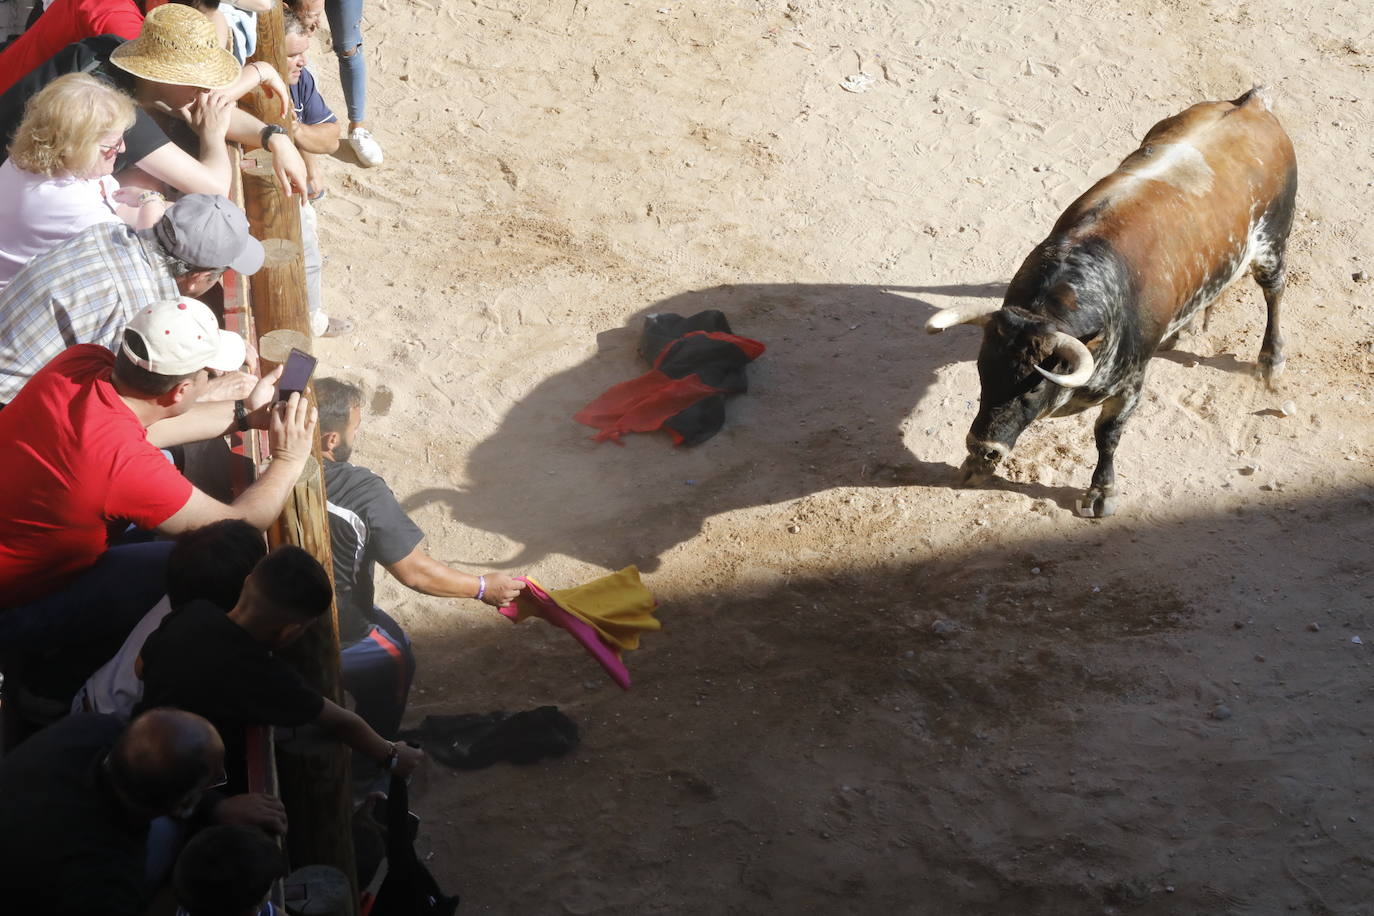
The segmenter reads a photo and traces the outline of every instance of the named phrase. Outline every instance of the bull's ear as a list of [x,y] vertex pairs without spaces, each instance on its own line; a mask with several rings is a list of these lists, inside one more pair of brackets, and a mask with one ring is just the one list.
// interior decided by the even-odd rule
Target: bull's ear
[[1090,337],[1085,338],[1079,337],[1080,341],[1088,348],[1090,352],[1095,352],[1105,338],[1104,334],[1099,330]]

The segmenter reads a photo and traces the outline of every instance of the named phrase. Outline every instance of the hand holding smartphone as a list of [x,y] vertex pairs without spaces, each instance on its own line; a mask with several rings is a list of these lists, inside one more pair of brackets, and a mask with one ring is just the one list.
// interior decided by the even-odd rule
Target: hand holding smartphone
[[312,376],[317,363],[316,358],[296,348],[292,348],[284,366],[278,385],[278,403],[286,402],[292,393],[303,393]]

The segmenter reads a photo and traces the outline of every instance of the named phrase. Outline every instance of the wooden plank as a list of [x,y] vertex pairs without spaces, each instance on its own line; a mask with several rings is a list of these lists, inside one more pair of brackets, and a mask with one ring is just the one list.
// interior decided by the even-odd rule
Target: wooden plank
[[[256,725],[246,728],[246,767],[249,792],[281,797],[275,760],[274,730],[269,726]],[[248,285],[236,271],[228,270],[222,277],[222,320],[225,329],[237,333],[250,345],[256,341],[249,299]],[[230,435],[230,451],[240,460],[230,466],[230,488],[235,496],[241,494],[256,477],[255,469],[266,445],[265,438],[252,429],[245,432],[236,432]],[[230,199],[241,208],[245,205],[240,169],[242,151],[238,144],[229,144],[232,170]],[[269,898],[278,909],[285,911],[285,879],[278,879],[273,885]],[[252,374],[261,375],[261,370],[255,345],[247,349],[247,365]]]
[[[277,765],[282,794],[291,827],[287,843],[293,869],[308,865],[330,865],[347,875],[356,899],[356,874],[351,829],[352,802],[350,757],[346,748],[338,742],[304,742],[308,747],[278,746]],[[258,336],[284,329],[310,335],[298,198],[284,194],[271,167],[271,155],[259,149],[246,156],[243,170],[244,206],[253,234],[262,241],[266,252],[265,266],[249,279],[252,321]],[[288,499],[281,516],[268,531],[269,545],[293,544],[308,550],[332,576],[332,557],[318,440],[307,468]],[[343,702],[336,607],[294,645],[278,653],[299,670],[309,684],[334,702]],[[254,58],[273,65],[281,75],[287,72],[281,5],[275,4],[269,12],[258,15],[258,41]],[[284,124],[278,101],[269,100],[259,91],[245,98],[241,105],[267,123]],[[264,354],[260,365],[265,372],[276,366]]]

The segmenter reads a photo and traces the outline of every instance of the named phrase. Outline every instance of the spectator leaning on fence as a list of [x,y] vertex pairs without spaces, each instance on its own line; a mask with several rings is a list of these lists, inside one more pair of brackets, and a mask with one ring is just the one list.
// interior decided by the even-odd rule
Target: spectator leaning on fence
[[0,223],[0,290],[7,284],[29,259],[52,248],[93,224],[123,221],[136,229],[150,228],[164,213],[166,205],[161,194],[143,189],[122,189],[112,175],[115,159],[124,146],[123,133],[134,123],[134,105],[127,96],[87,74],[68,74],[52,82],[31,99],[11,144],[9,157],[0,167],[0,212],[6,215]]
[[135,671],[135,663],[146,639],[173,609],[196,600],[206,601],[227,613],[239,600],[244,580],[266,553],[265,539],[262,532],[242,520],[228,519],[179,534],[168,557],[166,575],[166,594],[138,623],[115,655],[88,678],[72,699],[71,711],[109,713],[127,721],[142,698],[143,686]]
[[[70,347],[36,374],[0,415],[0,464],[7,476],[0,498],[0,653],[23,657],[80,645],[109,647],[102,658],[109,659],[148,610],[162,597],[169,542],[121,543],[121,531],[130,524],[174,535],[225,518],[241,518],[262,531],[278,516],[312,449],[316,412],[298,393],[277,406],[274,388],[279,371],[259,381],[245,402],[198,402],[207,385],[208,369],[228,370],[242,364],[246,350],[240,336],[219,330],[213,312],[193,299],[158,302],[140,311],[126,328],[119,354],[91,344]],[[228,505],[193,487],[158,450],[162,447],[216,437],[251,426],[269,428],[273,460],[260,477]],[[97,662],[79,675],[83,679],[101,663]]]
[[[165,4],[150,11],[137,38],[127,42],[110,35],[88,37],[67,45],[0,95],[0,136],[9,136],[20,121],[26,101],[52,80],[64,74],[86,71],[132,96],[138,106],[134,126],[125,135],[126,150],[116,160],[116,172],[125,184],[162,184],[177,191],[227,194],[233,177],[225,137],[249,147],[264,146],[272,153],[272,165],[286,193],[306,193],[305,164],[283,129],[266,123],[233,105],[237,99],[259,86],[280,100],[282,116],[289,112],[289,98],[284,82],[271,66],[259,61],[242,67],[229,52],[219,46],[213,25],[197,11],[179,4]],[[182,150],[169,136],[181,129],[183,121],[199,137],[198,159]],[[132,165],[148,177],[125,174]]]
[[112,351],[120,349],[124,327],[141,309],[160,301],[199,296],[216,283],[227,268],[246,275],[256,272],[265,260],[262,245],[250,235],[246,216],[228,198],[206,195],[189,195],[170,208],[152,229],[137,231],[120,223],[96,224],[28,262],[0,293],[0,405],[11,401],[34,374],[66,348],[79,344],[98,344]]
[[149,711],[128,725],[111,716],[84,714],[70,716],[41,731],[0,761],[0,880],[6,913],[132,916],[144,913],[159,882],[166,879],[175,859],[175,830],[166,829],[173,820],[258,826],[281,834],[285,829],[285,813],[277,800],[261,795],[224,798],[212,790],[224,780],[224,746],[209,721],[181,710],[161,709]]
[[211,604],[193,601],[174,611],[145,642],[138,665],[144,684],[144,707],[177,706],[204,716],[217,726],[228,748],[230,789],[244,785],[247,776],[242,765],[246,728],[255,725],[294,727],[312,724],[340,740],[370,760],[402,776],[409,775],[424,757],[419,749],[386,740],[357,715],[321,696],[304,683],[298,673],[273,653],[295,641],[329,609],[333,597],[328,575],[316,559],[299,547],[285,546],[273,550],[261,561],[245,583],[240,599],[227,616]]

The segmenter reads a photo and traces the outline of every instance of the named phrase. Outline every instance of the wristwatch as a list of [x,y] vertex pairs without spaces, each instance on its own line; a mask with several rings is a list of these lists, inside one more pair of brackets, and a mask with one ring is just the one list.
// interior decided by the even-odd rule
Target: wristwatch
[[272,135],[277,134],[287,135],[286,129],[279,125],[273,124],[266,124],[260,133],[260,146],[265,149],[268,148],[268,143]]
[[236,427],[239,432],[246,432],[249,428],[248,412],[244,400],[236,400],[234,406],[234,415]]

